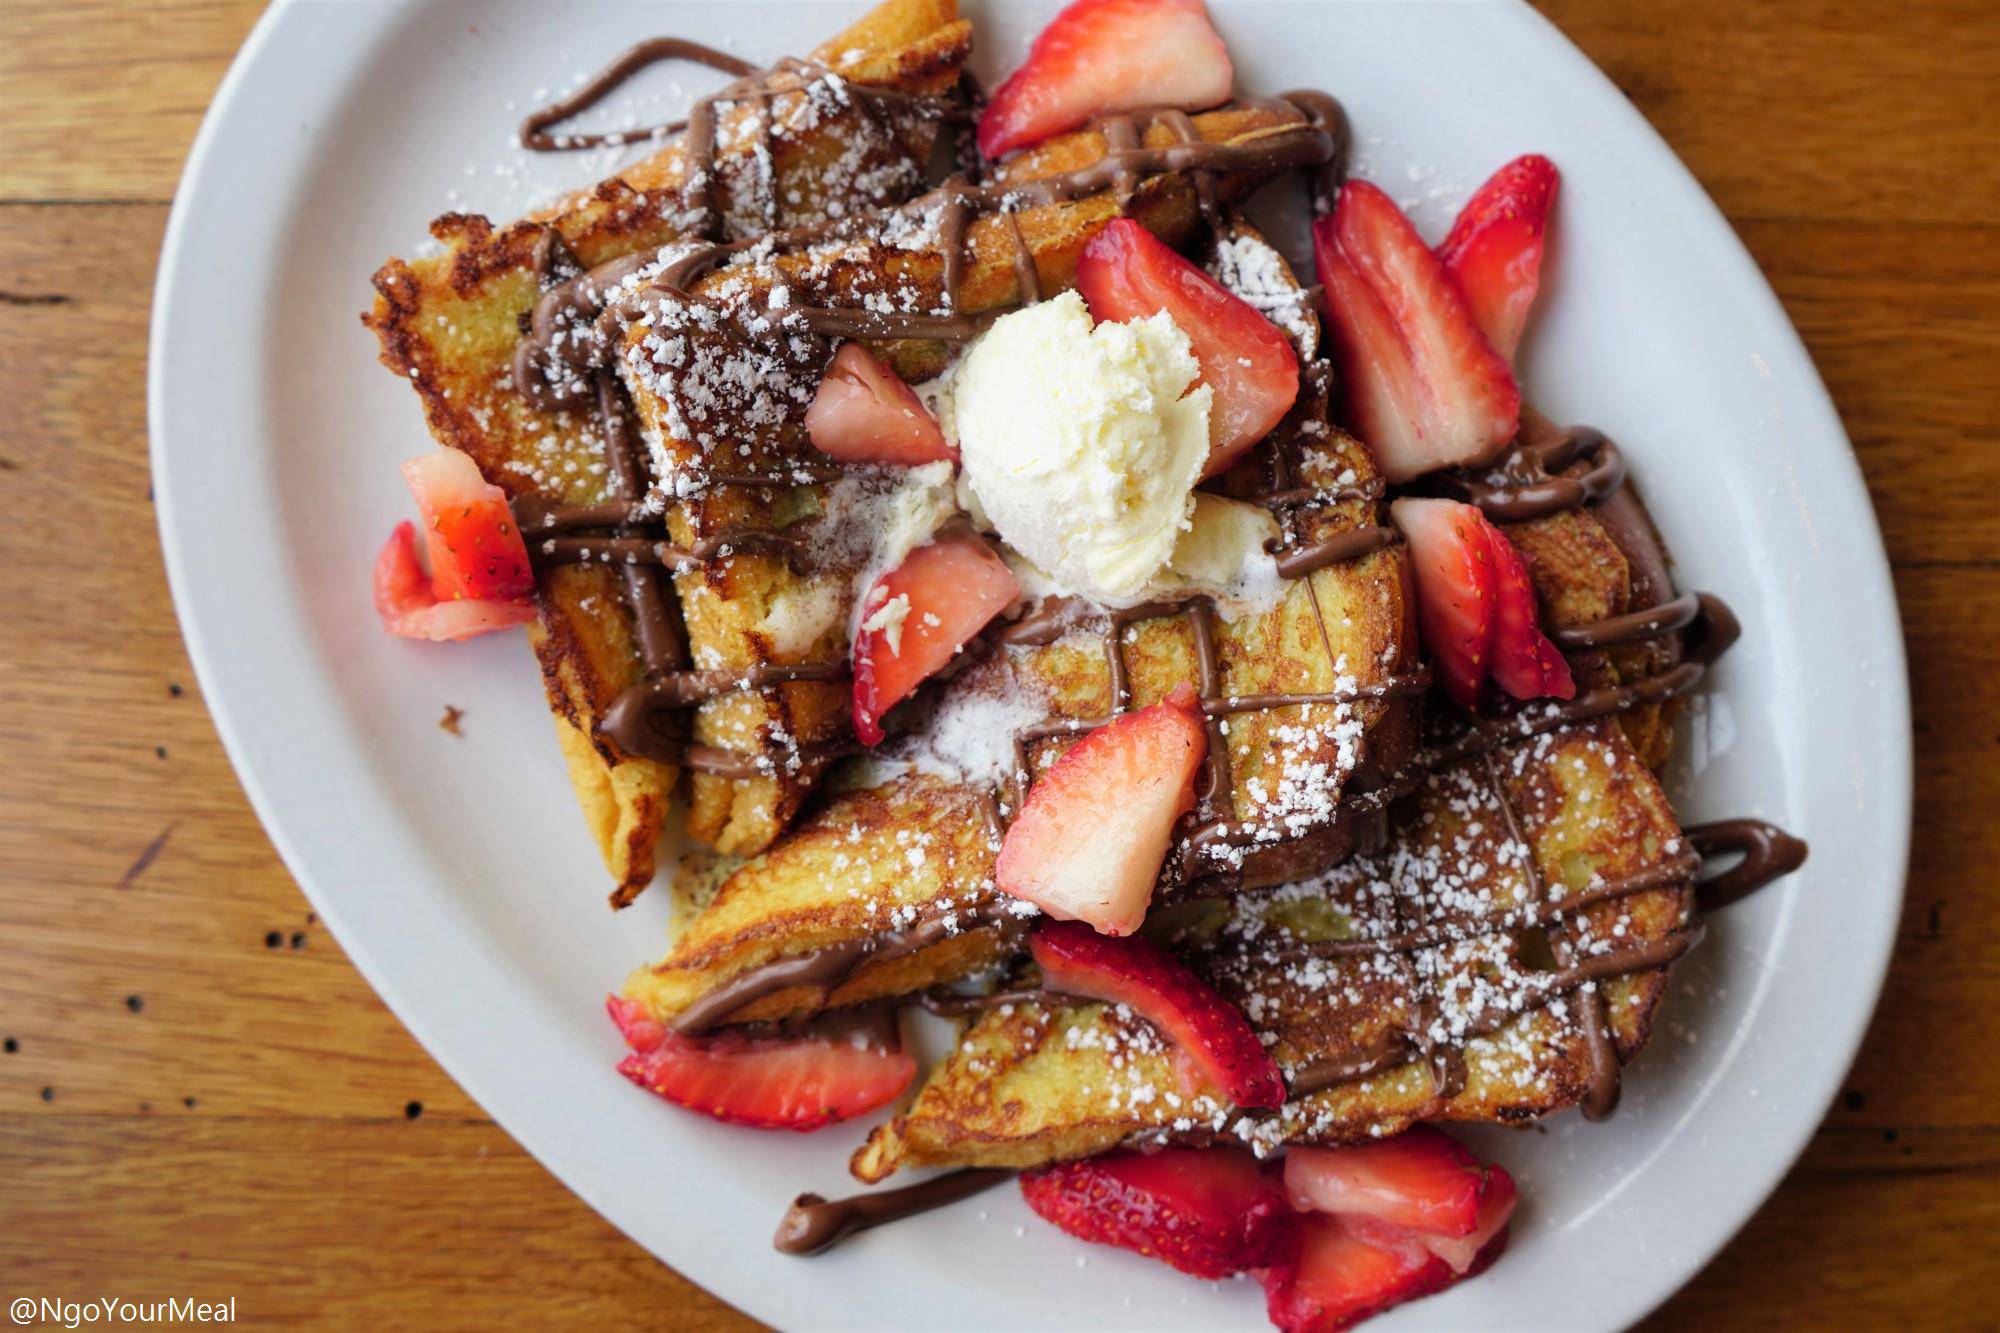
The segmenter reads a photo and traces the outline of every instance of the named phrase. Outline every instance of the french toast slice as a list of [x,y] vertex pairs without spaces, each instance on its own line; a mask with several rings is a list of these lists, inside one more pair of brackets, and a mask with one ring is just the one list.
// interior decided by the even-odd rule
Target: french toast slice
[[[1634,486],[1622,479],[1613,491],[1594,504],[1525,521],[1501,523],[1509,539],[1526,558],[1539,599],[1554,626],[1575,626],[1599,623],[1667,603],[1675,594],[1670,554]],[[1619,716],[1620,725],[1642,760],[1657,772],[1665,766],[1672,748],[1675,720],[1686,701],[1678,696],[1628,709]],[[1663,675],[1683,661],[1683,639],[1677,635],[1659,635],[1608,646],[1606,652],[1618,676],[1628,680]],[[1534,409],[1524,408],[1520,440],[1529,447],[1548,445],[1566,434]],[[1575,473],[1591,466],[1586,458],[1568,470]]]
[[[472,456],[486,478],[515,498],[584,505],[609,499],[604,442],[588,410],[537,407],[515,382],[514,357],[556,239],[566,262],[586,267],[659,248],[700,225],[686,147],[677,138],[651,157],[541,213],[500,229],[478,215],[447,214],[430,227],[443,252],[429,258],[389,260],[373,278],[378,299],[362,321],[378,335],[383,363],[417,390],[433,437]],[[598,728],[611,701],[643,673],[621,574],[602,566],[568,565],[538,577],[538,616],[529,633],[576,793],[614,882],[613,903],[622,906],[651,881],[657,844],[678,777],[677,766],[627,754]],[[856,171],[857,161],[922,161],[938,131],[934,122],[894,123],[898,144],[875,143],[882,129],[856,98],[837,105],[812,97],[795,82],[769,100],[775,121],[768,142],[773,201],[783,224],[893,202],[922,187],[917,171]],[[955,0],[887,0],[814,53],[852,84],[932,95],[955,85],[970,47],[970,25],[957,17]],[[706,188],[727,229],[767,223],[760,209],[750,209],[747,164],[763,150],[758,136],[743,131],[758,109],[738,103],[721,115],[721,143]]]
[[[1028,1167],[1129,1143],[1234,1140],[1267,1150],[1288,1142],[1337,1143],[1395,1133],[1417,1120],[1525,1121],[1584,1102],[1645,1044],[1665,981],[1665,961],[1689,945],[1691,858],[1657,781],[1634,754],[1615,719],[1595,719],[1469,757],[1430,775],[1397,819],[1391,847],[1300,883],[1179,910],[1151,923],[1268,1041],[1295,1094],[1276,1114],[1246,1114],[1179,1083],[1170,1050],[1148,1024],[1120,1008],[1034,998],[1004,1004],[979,1017],[902,1114],[876,1130],[851,1163],[856,1176],[872,1183],[903,1167],[978,1165]],[[1603,1051],[1593,1051],[1591,1008],[1600,1002],[1612,1037]],[[1656,885],[1592,901],[1606,883]],[[1577,985],[1594,977],[1600,998],[1587,1004]],[[1586,904],[1556,920],[1547,902]]]
[[[971,318],[1070,288],[1081,249],[1103,224],[1122,214],[1136,218],[1171,243],[1185,243],[1202,222],[1203,206],[1191,171],[1161,170],[1075,198],[1024,199],[1020,207],[970,217],[959,234],[942,224],[942,210],[907,219],[893,238],[832,239],[772,255],[752,254],[710,273],[689,287],[692,300],[776,319],[790,307],[835,305],[896,312],[946,312]],[[712,484],[719,468],[781,478],[821,460],[804,438],[802,419],[831,345],[796,344],[797,359],[735,344],[729,332],[692,327],[680,309],[630,323],[621,367],[663,478],[689,477],[694,495],[668,504],[668,532],[684,548],[728,534],[771,531],[830,510],[832,486],[823,482],[784,487]],[[824,755],[850,735],[850,698],[844,680],[787,680],[706,700],[694,711],[694,741],[757,759],[755,776],[692,773],[687,824],[691,836],[729,854],[752,855],[769,847],[798,813],[825,768]],[[742,672],[844,662],[857,579],[869,555],[865,548],[814,552],[816,570],[797,569],[797,556],[750,548],[675,575],[696,665]],[[1255,102],[1181,118],[1179,132],[1158,120],[1137,134],[1138,146],[1160,150],[1192,138],[1206,144],[1250,146],[1309,129],[1294,109]],[[1101,164],[1111,147],[1104,130],[1092,128],[1059,137],[1001,165],[997,182],[1024,189]],[[918,382],[944,369],[949,349],[936,340],[869,338],[868,343],[907,379]],[[1212,182],[1209,203],[1219,207],[1269,177],[1273,169],[1221,172]],[[710,431],[703,400],[734,385],[730,432]],[[947,245],[963,256],[948,294]]]
[[[1102,614],[1053,607],[989,638],[984,653],[941,686],[930,714],[870,777],[848,770],[814,814],[726,880],[659,965],[634,972],[624,992],[660,1021],[691,1026],[780,1019],[924,989],[989,966],[1015,950],[1020,918],[992,884],[1000,810],[1019,795],[1020,768],[1031,781],[1073,742],[1066,725],[1104,717],[1113,691],[1109,625]],[[1190,681],[1216,706],[1210,743],[1226,755],[1229,831],[1198,854],[1183,835],[1165,871],[1164,893],[1185,897],[1300,878],[1347,856],[1381,807],[1372,785],[1401,770],[1414,749],[1421,676],[1413,674],[1415,633],[1404,548],[1391,544],[1284,581],[1275,602],[1225,614],[1197,598],[1117,628],[1127,706],[1145,706]],[[1290,487],[1327,498],[1292,515],[1291,543],[1306,546],[1367,530],[1380,519],[1379,487],[1367,448],[1326,423],[1328,376],[1312,359],[1299,403],[1277,431],[1222,481],[1221,490],[1249,496],[1279,474]],[[1312,352],[1318,330],[1307,307],[1295,335]],[[1199,638],[1213,644],[1216,677],[1204,680]],[[1266,270],[1293,281],[1273,250]]]

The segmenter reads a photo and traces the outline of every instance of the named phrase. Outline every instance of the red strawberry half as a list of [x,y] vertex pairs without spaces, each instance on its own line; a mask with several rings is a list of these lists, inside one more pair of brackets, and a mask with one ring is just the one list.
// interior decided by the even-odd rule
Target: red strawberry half
[[1309,1212],[1299,1219],[1299,1250],[1294,1263],[1273,1267],[1260,1275],[1267,1291],[1267,1312],[1271,1323],[1286,1333],[1334,1333],[1402,1303],[1450,1286],[1456,1275],[1444,1261],[1417,1244],[1378,1244],[1342,1218]]
[[1162,1030],[1207,1081],[1240,1108],[1272,1108],[1282,1105],[1287,1094],[1278,1067],[1239,1009],[1225,1000],[1180,961],[1143,937],[1112,938],[1077,922],[1043,920],[1031,936],[1031,951],[1047,986],[1062,992],[1125,1005]]
[[1201,368],[1201,382],[1211,386],[1210,453],[1203,477],[1215,476],[1271,431],[1297,399],[1299,370],[1295,352],[1286,336],[1258,311],[1159,240],[1138,221],[1122,217],[1107,224],[1086,246],[1077,265],[1076,283],[1096,320],[1121,322],[1165,312],[1188,337]]
[[535,612],[531,600],[501,601],[468,598],[440,601],[430,576],[423,569],[417,553],[414,525],[406,520],[396,526],[377,557],[373,573],[373,596],[378,613],[389,632],[404,637],[437,641],[464,639],[517,626],[533,619]]
[[1489,1266],[1504,1250],[1508,1239],[1507,1228],[1518,1203],[1517,1187],[1510,1174],[1497,1164],[1486,1166],[1487,1176],[1474,1229],[1461,1237],[1449,1238],[1428,1235],[1421,1237],[1422,1243],[1461,1276],[1468,1276]]
[[758,1128],[808,1131],[876,1109],[898,1097],[915,1077],[916,1063],[908,1053],[865,1038],[864,1029],[843,1031],[831,1028],[803,1037],[748,1035],[731,1031],[696,1038],[684,1036],[651,1019],[633,1002],[614,996],[607,1001],[608,1012],[634,1050],[617,1067],[628,1079],[674,1103],[724,1121]]
[[1489,546],[1494,561],[1495,618],[1490,668],[1494,680],[1512,697],[1522,700],[1550,696],[1566,699],[1574,697],[1577,688],[1566,660],[1540,627],[1536,595],[1526,563],[1501,529],[1486,521]]
[[1405,498],[1393,502],[1391,516],[1408,540],[1415,580],[1420,633],[1449,695],[1464,707],[1476,707],[1488,675],[1509,695],[1518,699],[1575,696],[1575,683],[1567,661],[1540,628],[1536,594],[1525,562],[1506,536],[1474,506],[1450,500]]
[[1475,707],[1489,670],[1496,618],[1495,573],[1487,522],[1475,506],[1450,500],[1403,498],[1391,504],[1392,519],[1408,541],[1414,578],[1420,634],[1449,696],[1464,707]]
[[1476,191],[1459,215],[1437,254],[1465,296],[1475,321],[1501,356],[1513,361],[1538,289],[1545,230],[1555,205],[1560,177],[1552,161],[1540,155],[1525,155],[1505,165]]
[[1283,1171],[1291,1204],[1304,1211],[1298,1260],[1264,1275],[1272,1321],[1282,1329],[1320,1331],[1344,1328],[1394,1305],[1447,1287],[1488,1267],[1504,1249],[1518,1194],[1510,1175],[1498,1166],[1484,1166],[1442,1131],[1420,1126],[1394,1138],[1336,1148],[1291,1148]]
[[1120,716],[1083,738],[1036,780],[1004,839],[995,870],[999,889],[1034,903],[1059,920],[1084,922],[1109,935],[1130,935],[1144,919],[1177,819],[1194,805],[1194,778],[1206,755],[1208,738],[1199,700],[1185,683],[1162,702]]
[[1037,38],[1026,61],[996,90],[977,127],[978,147],[989,159],[1081,126],[1096,115],[1151,107],[1206,108],[1228,100],[1233,74],[1227,50],[1210,22],[1201,0],[1078,0],[1060,13]]
[[886,712],[942,667],[996,615],[1019,597],[1015,575],[983,541],[967,533],[940,537],[914,550],[894,569],[880,577],[865,596],[853,652],[853,719],[856,736],[866,745],[876,745],[886,736],[879,722]]
[[1284,1179],[1292,1205],[1302,1210],[1348,1215],[1367,1215],[1391,1226],[1448,1238],[1467,1238],[1478,1225],[1481,1200],[1487,1184],[1487,1172],[1470,1152],[1442,1132],[1423,1125],[1390,1138],[1337,1148],[1292,1148],[1285,1158]]
[[956,461],[957,455],[914,391],[858,343],[848,342],[838,350],[806,414],[805,422],[812,444],[823,453],[846,462],[916,465],[937,461]]
[[1315,256],[1340,357],[1348,416],[1357,433],[1371,446],[1387,479],[1400,482],[1438,468],[1482,461],[1513,438],[1518,428],[1520,394],[1508,364],[1485,339],[1456,283],[1389,197],[1367,181],[1351,181],[1342,189],[1335,213],[1314,224]]
[[524,600],[533,595],[534,585],[528,554],[503,490],[485,481],[471,457],[458,449],[444,448],[404,463],[402,470],[419,507],[431,562],[433,587],[439,600],[480,599],[499,601]]
[[1288,1263],[1295,1249],[1297,1220],[1275,1179],[1246,1150],[1218,1146],[1205,1149],[1168,1149],[1153,1153],[1115,1152],[1025,1173],[1020,1182],[1025,1201],[1040,1216],[1082,1240],[1126,1248],[1201,1278],[1218,1279],[1246,1270]]

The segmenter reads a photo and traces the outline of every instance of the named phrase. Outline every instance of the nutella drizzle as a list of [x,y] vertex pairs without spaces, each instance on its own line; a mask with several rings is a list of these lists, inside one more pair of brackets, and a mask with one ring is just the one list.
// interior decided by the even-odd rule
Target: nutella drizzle
[[695,1001],[672,1021],[676,1030],[688,1034],[702,1033],[764,997],[794,986],[810,986],[819,990],[823,1001],[867,965],[889,962],[918,952],[955,935],[983,929],[1021,930],[1026,920],[1013,914],[1014,900],[1001,897],[958,912],[936,916],[903,928],[851,939],[802,954],[784,956],[744,972]]
[[[537,566],[598,562],[621,570],[645,674],[607,708],[602,729],[628,753],[734,777],[774,771],[764,756],[689,744],[685,710],[728,692],[844,677],[845,663],[691,671],[662,578],[751,549],[797,555],[805,536],[788,530],[729,529],[683,549],[664,540],[644,504],[644,463],[610,356],[624,327],[662,306],[700,303],[691,286],[748,245],[722,240],[712,196],[720,104],[754,105],[768,162],[774,129],[772,98],[833,75],[821,65],[791,59],[766,72],[700,44],[665,37],[636,45],[575,93],[527,117],[520,141],[540,151],[617,144],[685,130],[688,205],[703,239],[580,271],[551,228],[535,253],[542,289],[516,357],[516,385],[539,407],[592,407],[604,434],[614,502],[560,507],[526,496],[515,504]],[[1307,170],[1317,211],[1330,209],[1344,178],[1348,124],[1337,100],[1302,90],[1259,102],[1293,112],[1299,123],[1242,143],[1206,143],[1188,115],[1175,109],[1105,117],[1096,123],[1108,150],[1092,165],[1035,181],[981,182],[967,169],[907,203],[779,232],[775,180],[766,192],[767,244],[782,249],[896,217],[935,213],[943,263],[942,308],[934,313],[805,306],[785,310],[794,327],[828,338],[970,340],[999,314],[961,309],[967,237],[974,220],[997,215],[1013,250],[1017,304],[1041,300],[1045,289],[1015,212],[1112,189],[1123,210],[1152,173],[1188,173],[1210,226],[1223,228],[1216,179],[1224,172]],[[1673,594],[1660,558],[1633,567],[1637,609],[1550,635],[1573,652],[1681,635],[1682,659],[1661,673],[1469,724],[1461,734],[1351,798],[1356,811],[1379,815],[1428,773],[1477,760],[1512,841],[1529,847],[1496,754],[1504,745],[1685,695],[1741,631],[1725,604],[1706,593]],[[1098,728],[1131,707],[1126,632],[1142,620],[1185,615],[1191,631],[1210,743],[1194,811],[1181,829],[1183,879],[1208,847],[1254,845],[1263,830],[1236,822],[1222,718],[1238,712],[1314,704],[1349,705],[1424,692],[1431,678],[1422,666],[1357,690],[1224,696],[1209,599],[1199,596],[1117,610],[1052,599],[989,636],[1000,645],[1048,645],[1085,619],[1101,620],[1108,679],[1106,715],[1031,725],[1014,738],[1018,772],[1006,805],[1018,810],[1030,775],[1026,744]],[[1762,820],[1728,820],[1684,829],[1686,848],[1660,865],[1558,896],[1529,852],[1529,901],[1509,924],[1533,927],[1625,894],[1694,883],[1702,910],[1722,908],[1802,864],[1806,845]],[[1626,468],[1617,444],[1586,426],[1560,430],[1529,416],[1516,443],[1492,464],[1444,475],[1435,483],[1500,522],[1520,523],[1618,499]],[[677,1030],[701,1033],[769,995],[793,986],[816,987],[823,1002],[865,966],[909,955],[967,930],[1021,930],[1004,898],[747,969],[678,1015]],[[1670,963],[1700,937],[1698,918],[1684,929],[1628,950],[1578,959],[1563,930],[1548,932],[1557,970],[1543,975],[1546,996],[1575,991],[1592,1072],[1583,1113],[1599,1119],[1617,1104],[1620,1066],[1595,983]],[[1365,523],[1310,542],[1300,538],[1300,510],[1381,496],[1383,487],[1325,488],[1295,483],[1281,449],[1270,448],[1265,505],[1282,531],[1272,551],[1282,578],[1303,581],[1320,615],[1311,573],[1382,550],[1401,539],[1393,527]],[[835,1201],[801,1194],[774,1239],[785,1253],[814,1254],[854,1232],[963,1198],[1009,1177],[1004,1169],[963,1170],[900,1189]],[[695,103],[684,120],[624,133],[553,135],[549,129],[598,103],[639,70],[669,58],[706,64],[736,81]],[[1422,1016],[1394,1045],[1343,1066],[1293,1071],[1293,1098],[1400,1064],[1413,1052],[1430,1065],[1438,1103],[1464,1084],[1463,1047],[1431,1042]],[[1449,928],[1412,926],[1384,936],[1296,946],[1326,956],[1368,953],[1403,959],[1454,939]],[[961,103],[848,84],[860,107],[892,103],[941,120],[964,119]],[[714,474],[710,484],[785,487],[831,479],[840,469],[788,462],[786,474]],[[1015,990],[984,996],[922,996],[925,1007],[956,1014],[1003,1003],[1064,1001],[1057,993]],[[800,767],[824,766],[845,746],[804,747],[791,757]],[[545,373],[556,357],[587,374],[587,393]],[[1742,862],[1706,880],[1695,879],[1704,858],[1738,853]],[[1497,1029],[1520,1011],[1506,1006],[1474,1019],[1473,1032]],[[977,794],[995,837],[1005,828],[999,801]],[[1157,124],[1172,142],[1148,148],[1144,131]],[[1320,362],[1307,369],[1322,391],[1330,373]],[[643,287],[610,297],[657,263]]]
[[1728,870],[1697,883],[1697,895],[1702,911],[1713,912],[1729,906],[1764,886],[1798,869],[1807,857],[1807,844],[1767,821],[1737,817],[1684,828],[1684,837],[1704,857],[1742,852],[1743,860]]
[[1549,438],[1528,442],[1529,431],[1496,462],[1484,468],[1443,474],[1440,484],[1497,522],[1521,523],[1596,504],[1618,490],[1625,477],[1625,461],[1617,445],[1592,427],[1577,426],[1554,432]]
[[1652,607],[1606,618],[1586,625],[1570,628],[1552,628],[1547,635],[1558,647],[1569,650],[1586,650],[1633,642],[1681,631],[1693,624],[1704,610],[1697,594],[1688,592]]
[[1336,534],[1320,541],[1300,546],[1281,546],[1273,552],[1278,573],[1285,579],[1301,579],[1321,569],[1350,561],[1400,542],[1400,533],[1392,527],[1381,525],[1366,525]]
[[1015,1171],[1004,1168],[965,1168],[902,1187],[829,1201],[814,1193],[799,1194],[782,1219],[772,1242],[781,1253],[804,1256],[820,1253],[852,1234],[938,1208],[995,1187],[1013,1177]]
[[739,78],[756,75],[756,67],[730,54],[691,40],[669,37],[645,40],[628,49],[576,92],[525,117],[517,133],[522,146],[535,151],[561,151],[631,143],[642,139],[662,137],[689,127],[688,117],[644,129],[610,133],[551,135],[548,127],[562,122],[598,104],[635,75],[656,63],[674,59],[699,64]]

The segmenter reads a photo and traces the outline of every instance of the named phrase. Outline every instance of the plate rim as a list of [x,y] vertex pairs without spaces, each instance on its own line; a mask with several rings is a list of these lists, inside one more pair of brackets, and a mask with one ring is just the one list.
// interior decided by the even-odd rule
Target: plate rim
[[[567,1189],[659,1260],[749,1314],[773,1308],[747,1280],[723,1270],[697,1271],[691,1251],[671,1260],[572,1171],[561,1155],[490,1106],[488,1080],[462,1051],[452,1051],[448,1030],[410,1016],[421,1008],[359,936],[342,930],[339,897],[316,884],[290,836],[227,692],[214,688],[219,678],[190,586],[173,485],[173,388],[161,369],[185,295],[182,260],[188,226],[204,201],[201,191],[211,154],[244,86],[281,28],[305,5],[303,0],[273,0],[246,38],[209,102],[176,187],[160,250],[148,337],[148,458],[156,495],[156,519],[173,605],[206,707],[247,799],[292,878],[341,942],[348,959],[429,1056]],[[1907,889],[1913,810],[1913,736],[1906,654],[1892,572],[1873,502],[1843,422],[1799,332],[1739,235],[1693,173],[1618,87],[1550,20],[1522,0],[1501,0],[1501,7],[1536,30],[1537,44],[1587,84],[1594,84],[1623,123],[1622,136],[1680,183],[1687,201],[1699,209],[1736,270],[1729,280],[1778,334],[1772,350],[1788,364],[1772,373],[1793,386],[1820,419],[1808,428],[1845,444],[1839,476],[1829,478],[1866,522],[1849,536],[1871,585],[1858,600],[1892,631],[1875,646],[1877,687],[1896,707],[1884,710],[1889,768],[1873,772],[1873,795],[1893,797],[1886,863],[1899,868],[1879,914],[1888,926],[1877,934],[1873,955],[1849,966],[1848,976],[1866,980],[1867,1002],[1840,1043],[1842,1058],[1814,1061],[1824,1102],[1830,1103],[1872,1025],[1895,946],[1895,928]],[[1739,1215],[1692,1247],[1684,1271],[1629,1313],[1635,1319],[1658,1307],[1714,1260],[1782,1184],[1824,1120],[1800,1118],[1760,1173],[1769,1176]],[[1285,0],[1331,10],[1343,0]]]

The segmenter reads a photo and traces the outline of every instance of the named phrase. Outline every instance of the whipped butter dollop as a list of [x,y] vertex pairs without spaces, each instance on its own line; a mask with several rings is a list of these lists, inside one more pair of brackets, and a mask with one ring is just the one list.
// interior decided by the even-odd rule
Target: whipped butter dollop
[[1170,560],[1194,513],[1193,489],[1206,463],[1212,389],[1196,383],[1200,370],[1187,335],[1164,313],[1140,320],[1094,324],[1082,298],[1070,292],[1002,317],[973,344],[936,395],[946,427],[961,451],[966,508],[1057,585],[1108,605],[1134,604]]

